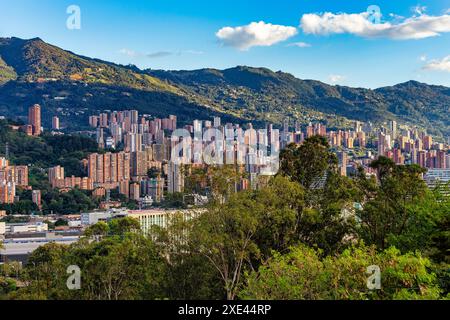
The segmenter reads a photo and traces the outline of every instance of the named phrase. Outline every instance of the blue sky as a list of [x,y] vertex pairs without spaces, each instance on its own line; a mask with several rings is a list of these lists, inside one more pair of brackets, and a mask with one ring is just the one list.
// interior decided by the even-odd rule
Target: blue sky
[[[0,5],[0,36],[28,38],[39,37],[48,42],[79,54],[124,64],[133,63],[142,68],[163,69],[195,69],[209,67],[222,69],[239,65],[247,65],[285,71],[303,79],[315,79],[334,84],[374,88],[412,80],[450,86],[450,0],[418,1],[347,0],[343,1],[321,0],[281,0],[273,1],[251,0],[191,0],[130,0],[126,1],[110,0],[73,0],[69,1],[39,0],[3,0]],[[69,14],[65,11],[69,5],[77,5],[81,10],[81,30],[70,30],[65,26]],[[368,17],[364,14],[370,5],[379,6],[382,15],[376,26],[365,24]]]

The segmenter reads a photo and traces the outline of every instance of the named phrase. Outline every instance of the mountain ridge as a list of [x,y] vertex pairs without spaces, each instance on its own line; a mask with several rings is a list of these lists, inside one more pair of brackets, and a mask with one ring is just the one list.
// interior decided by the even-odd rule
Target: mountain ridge
[[[125,66],[97,59],[82,56],[47,43],[38,37],[28,40],[13,37],[0,39],[0,111],[9,115],[23,115],[26,108],[18,105],[33,102],[49,106],[51,113],[58,104],[44,97],[54,97],[60,94],[66,94],[66,101],[60,103],[63,107],[86,110],[91,112],[105,108],[118,108],[135,107],[143,113],[161,115],[172,112],[189,122],[194,115],[220,115],[238,121],[273,122],[279,124],[287,116],[299,119],[303,122],[322,120],[330,121],[338,126],[345,123],[347,119],[380,123],[391,119],[426,128],[435,134],[450,135],[450,87],[430,85],[412,80],[392,86],[383,87],[376,89],[354,88],[346,86],[334,86],[315,80],[301,80],[289,73],[262,68],[239,66],[222,70],[212,68],[173,71],[148,69],[142,70],[133,65]],[[102,95],[104,104],[90,96],[96,94]],[[75,93],[83,98],[75,97]]]

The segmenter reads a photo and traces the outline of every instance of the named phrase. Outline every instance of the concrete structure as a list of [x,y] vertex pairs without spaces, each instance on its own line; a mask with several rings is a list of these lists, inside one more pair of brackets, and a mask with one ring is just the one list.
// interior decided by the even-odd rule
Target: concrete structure
[[5,233],[8,234],[22,233],[35,232],[41,232],[48,231],[48,226],[46,223],[38,222],[36,223],[26,223],[6,224]]
[[144,234],[149,234],[153,225],[162,228],[166,228],[170,222],[170,219],[178,214],[182,214],[183,218],[187,220],[192,218],[196,214],[194,211],[184,210],[139,210],[135,211],[129,211],[128,216],[139,221],[141,229]]
[[181,169],[181,165],[175,164],[173,162],[169,162],[168,167],[168,193],[179,193],[183,191],[184,187],[184,175]]
[[61,180],[65,178],[64,168],[60,166],[55,166],[57,167],[49,168],[48,173],[49,182],[51,183],[55,180]]
[[82,213],[81,216],[81,225],[86,226],[94,225],[100,221],[106,221],[112,218],[112,213],[108,211],[103,211],[105,212],[94,212]]
[[37,205],[40,211],[42,209],[41,196],[41,191],[39,190],[33,190],[32,193],[32,199],[33,203]]
[[131,157],[130,153],[122,152],[117,153],[95,154],[90,154],[88,158],[88,175],[95,185],[104,187],[107,189],[114,189],[118,187],[121,182],[130,180],[130,175]]
[[13,182],[20,187],[24,187],[28,186],[28,166],[13,166],[9,165],[9,161],[4,158],[0,158],[0,181]]
[[28,119],[28,124],[32,126],[34,136],[39,136],[41,133],[41,109],[40,105],[36,104],[29,108]]
[[16,186],[14,182],[0,181],[0,203],[5,204],[10,204],[14,203],[15,199]]
[[0,222],[0,236],[3,236],[6,232],[6,226],[5,222]]
[[69,177],[65,177],[64,168],[60,166],[55,166],[57,167],[49,168],[48,173],[49,182],[51,183],[52,188],[63,189],[72,189],[77,187],[83,190],[94,190],[94,184],[92,180],[88,177],[77,177],[73,176]]
[[82,227],[83,226],[87,226],[95,224],[101,221],[108,221],[114,218],[119,217],[123,217],[127,216],[128,212],[127,209],[115,208],[113,208],[106,211],[98,211],[82,213],[80,218]]
[[58,117],[56,116],[55,115],[52,119],[52,129],[55,130],[60,130],[60,121]]
[[53,243],[69,245],[79,240],[79,236],[54,236],[56,237],[36,238],[23,238],[7,239],[3,241],[4,249],[0,249],[0,262],[9,262],[16,261],[21,262],[24,264],[26,263],[30,254],[34,251],[40,247],[49,243]]
[[424,178],[425,181],[430,188],[434,188],[438,183],[442,185],[442,184],[446,184],[450,183],[450,169],[429,169],[425,175]]

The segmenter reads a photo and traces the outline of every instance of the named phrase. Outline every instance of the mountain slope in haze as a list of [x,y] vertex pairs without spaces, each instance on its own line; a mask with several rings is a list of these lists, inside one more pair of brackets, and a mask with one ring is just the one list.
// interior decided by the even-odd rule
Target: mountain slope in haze
[[48,79],[80,81],[91,83],[98,83],[119,85],[146,90],[159,90],[164,91],[177,92],[177,89],[166,84],[153,77],[141,73],[137,73],[125,68],[110,63],[79,56],[46,43],[38,38],[28,40],[24,40],[17,38],[0,38],[0,57],[17,73],[19,81],[31,82]]
[[331,86],[318,81],[297,79],[289,73],[276,72],[263,68],[254,68],[242,66],[225,70],[206,69],[193,71],[176,71],[146,70],[148,74],[168,81],[174,85],[193,91],[200,95],[208,98],[228,110],[239,112],[241,116],[257,118],[262,117],[271,119],[278,123],[286,115],[298,118],[312,110],[327,114],[333,114],[345,117],[364,121],[383,122],[390,119],[396,119],[400,121],[421,126],[436,132],[450,134],[450,88],[439,86],[434,86],[412,81],[400,85],[373,90],[340,86]]
[[261,116],[280,122],[286,115],[302,118],[302,113],[313,110],[328,114],[335,114],[352,118],[355,112],[359,112],[360,120],[382,120],[396,115],[389,114],[382,97],[370,90],[331,86],[321,82],[312,80],[301,80],[288,73],[274,72],[268,69],[239,66],[239,67],[223,70],[206,69],[195,71],[145,71],[150,75],[166,80],[175,85],[195,92],[199,95],[206,97],[226,109],[235,111],[247,116],[257,118]]
[[6,64],[6,62],[0,57],[0,85],[5,83],[11,80],[15,80],[17,77],[17,75],[13,68]]
[[405,83],[400,84],[390,87],[386,87],[374,90],[378,93],[382,95],[388,107],[389,112],[397,115],[397,117],[404,121],[413,121],[426,124],[428,126],[435,126],[440,128],[450,136],[450,88],[443,86],[430,85],[414,81],[410,81]]
[[381,122],[392,119],[426,128],[433,134],[450,135],[450,88],[425,84],[412,81],[400,85],[373,90],[329,85],[318,81],[297,79],[293,75],[264,68],[254,68],[242,66],[225,70],[206,69],[190,71],[141,70],[133,66],[123,66],[77,55],[46,43],[38,38],[27,40],[15,38],[0,38],[0,112],[11,116],[25,115],[27,106],[36,103],[42,104],[47,117],[62,109],[68,117],[73,113],[87,115],[99,110],[110,109],[136,108],[143,113],[166,117],[170,113],[175,114],[186,121],[218,115],[237,122],[251,121],[280,123],[287,116],[299,119],[305,123],[317,119],[346,119]]
[[[170,114],[176,114],[187,121],[193,116],[228,116],[198,103],[193,99],[188,99],[187,94],[178,88],[129,66],[122,66],[107,62],[77,55],[46,43],[38,38],[27,40],[16,38],[0,38],[0,113],[10,116],[25,116],[30,105],[37,103],[42,104],[44,121],[50,122],[51,117],[61,109],[66,116],[66,120],[62,117],[63,125],[75,128],[85,125],[87,114],[108,109],[112,110],[117,109],[134,108],[143,113],[164,117]],[[235,121],[233,117],[227,117]]]

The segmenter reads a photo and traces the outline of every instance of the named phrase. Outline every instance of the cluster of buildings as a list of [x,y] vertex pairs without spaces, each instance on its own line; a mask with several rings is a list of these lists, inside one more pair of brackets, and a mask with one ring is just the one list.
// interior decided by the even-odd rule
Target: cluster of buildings
[[[29,136],[37,136],[41,135],[43,131],[42,122],[41,107],[39,104],[35,104],[28,109],[28,123],[21,128]],[[52,116],[52,130],[61,130],[60,124],[60,120],[58,116]]]
[[[170,193],[183,191],[184,183],[183,165],[188,164],[192,167],[199,167],[209,164],[232,164],[240,166],[248,173],[249,178],[240,182],[237,188],[244,189],[254,187],[260,175],[271,175],[277,172],[279,151],[291,143],[301,144],[305,139],[315,135],[320,135],[326,137],[339,158],[339,169],[342,175],[349,175],[361,165],[369,175],[373,173],[369,164],[380,155],[391,158],[396,164],[417,164],[428,169],[431,176],[447,176],[450,165],[449,145],[441,142],[434,142],[432,137],[421,130],[403,125],[399,126],[395,121],[390,121],[382,127],[356,121],[353,128],[349,130],[328,130],[326,126],[320,123],[310,124],[305,127],[298,121],[291,123],[290,119],[285,120],[281,129],[275,129],[270,123],[263,129],[255,130],[250,123],[245,130],[237,124],[222,124],[220,118],[216,117],[211,121],[196,120],[182,128],[177,128],[177,119],[174,115],[166,119],[149,119],[145,116],[141,117],[136,110],[103,113],[89,118],[90,125],[96,129],[96,137],[100,147],[110,148],[123,147],[123,152],[90,155],[88,161],[88,175],[95,187],[101,186],[107,189],[119,188],[121,193],[136,199],[143,196],[150,196],[159,201],[165,191]],[[162,173],[156,177],[147,177],[147,171],[153,168]]]
[[0,157],[0,203],[13,204],[16,200],[16,187],[24,188],[29,188],[28,183],[28,166],[14,166],[10,165],[8,160],[4,157]]
[[378,134],[378,155],[382,155],[391,158],[398,164],[417,164],[425,168],[434,169],[450,169],[450,159],[449,148],[447,144],[433,142],[433,137],[416,129],[412,130],[407,128],[399,131],[397,129],[397,125],[395,121],[391,121],[388,129],[382,128]]
[[[248,174],[236,186],[237,191],[256,187],[260,176],[275,174],[279,167],[279,151],[291,143],[300,144],[309,137],[319,135],[326,137],[339,158],[339,170],[342,175],[349,175],[362,166],[368,174],[373,173],[369,165],[379,155],[391,158],[396,164],[417,164],[429,170],[428,177],[435,179],[445,179],[449,175],[450,167],[449,144],[434,142],[431,136],[417,129],[399,125],[393,120],[381,127],[356,121],[353,128],[348,130],[330,130],[323,124],[317,123],[304,126],[298,121],[292,122],[287,118],[279,130],[270,123],[263,129],[254,129],[250,122],[244,128],[237,124],[228,123],[222,124],[221,118],[216,117],[211,121],[194,120],[192,124],[178,128],[177,117],[172,115],[164,119],[154,119],[146,115],[140,115],[136,109],[103,113],[89,117],[89,125],[94,128],[98,145],[109,152],[92,153],[82,162],[86,172],[85,177],[65,176],[64,169],[61,165],[48,169],[48,178],[52,187],[63,191],[75,188],[92,191],[97,196],[105,196],[109,190],[117,190],[126,197],[139,202],[145,206],[163,200],[165,194],[184,192],[186,169],[206,167],[211,164],[233,164]],[[24,166],[9,166],[6,159],[0,160],[0,203],[13,203],[15,198],[15,187],[28,187],[28,168]],[[39,105],[29,107],[29,123],[24,128],[29,135],[38,135],[42,133],[41,120],[41,109]],[[40,193],[37,189],[33,194],[33,201],[40,207]],[[52,124],[53,129],[59,129],[59,117],[53,117]]]
[[[0,157],[0,204],[12,204],[19,200],[16,196],[16,188],[28,189],[32,189],[28,184],[28,166],[16,166],[10,165],[7,157]],[[21,129],[29,136],[38,136],[42,134],[43,130],[41,119],[41,105],[35,104],[28,109],[28,124],[21,127],[15,127],[15,129]],[[32,201],[41,209],[41,190],[32,190],[32,197]],[[56,130],[60,129],[59,119],[56,115],[52,120],[52,128]]]
[[[208,165],[207,156],[224,163],[236,165],[248,173],[249,178],[239,183],[237,189],[253,188],[254,177],[274,173],[267,169],[267,160],[277,159],[279,150],[291,143],[299,144],[309,137],[316,135],[326,137],[339,159],[339,168],[342,175],[349,175],[361,165],[368,174],[373,174],[369,164],[380,155],[391,158],[398,164],[418,164],[428,169],[424,178],[430,187],[450,181],[449,144],[434,142],[432,137],[424,132],[391,122],[382,127],[376,127],[369,123],[356,122],[354,128],[347,130],[331,130],[319,123],[302,126],[297,121],[293,127],[287,119],[280,130],[269,125],[264,129],[256,130],[249,124],[245,130],[238,125],[230,124],[222,125],[219,117],[209,121],[194,120],[193,124],[178,128],[176,117],[149,120],[134,111],[103,113],[90,118],[90,123],[96,130],[99,145],[105,147],[119,147],[124,150],[90,154],[83,162],[87,177],[65,177],[64,168],[60,166],[49,169],[48,176],[52,186],[62,190],[77,187],[84,190],[92,190],[94,195],[103,196],[115,188],[122,194],[145,205],[139,210],[128,210],[108,200],[95,211],[74,215],[53,218],[67,220],[67,225],[56,230],[47,230],[44,220],[20,224],[10,224],[0,223],[0,236],[4,236],[5,248],[0,251],[0,257],[4,260],[25,259],[36,247],[49,242],[70,243],[78,240],[85,228],[96,223],[124,217],[129,217],[139,221],[142,231],[149,235],[153,226],[166,227],[176,214],[181,214],[186,219],[190,219],[195,212],[188,210],[143,209],[155,202],[162,200],[166,192],[183,192],[185,175],[184,166],[201,168]],[[0,158],[0,178],[7,177],[8,181],[27,186],[27,167],[10,169],[7,160]],[[33,202],[40,203],[40,194],[37,190],[33,195]]]
[[[268,133],[263,130],[256,131],[249,123],[247,131],[235,124],[222,125],[221,120],[218,116],[212,121],[195,120],[193,124],[178,128],[176,116],[170,116],[166,119],[149,119],[145,116],[141,117],[137,110],[128,110],[100,114],[89,118],[89,124],[96,129],[96,137],[100,148],[114,149],[120,147],[123,151],[115,153],[91,154],[87,160],[88,177],[93,183],[94,188],[102,187],[108,190],[119,188],[120,193],[126,195],[135,200],[150,197],[159,203],[165,192],[170,193],[182,192],[185,184],[184,164],[190,164],[194,167],[202,167],[208,165],[206,157],[218,164],[225,163],[238,165],[249,173],[250,179],[242,179],[238,185],[237,189],[246,189],[255,183],[258,175],[266,173],[267,168],[274,164],[278,166],[278,155],[280,147],[279,130],[270,126]],[[152,176],[148,174],[150,168],[159,174]]]
[[[116,219],[127,217],[137,220],[141,227],[142,232],[147,235],[151,235],[152,227],[157,226],[163,228],[167,227],[173,217],[177,215],[181,214],[184,219],[189,219],[196,214],[194,211],[161,210],[157,209],[145,210],[109,209],[108,210],[87,212],[76,215],[36,217],[31,217],[17,216],[17,218],[29,218],[29,221],[21,223],[10,223],[0,222],[0,240],[2,240],[4,249],[0,249],[0,263],[16,261],[26,263],[30,254],[39,247],[49,243],[70,244],[79,240],[86,228],[101,221],[106,222]],[[49,230],[48,223],[55,223],[58,219],[62,219],[67,222],[65,226],[57,227],[53,230]]]
[[149,168],[152,168],[162,172],[162,162],[154,161],[150,147],[146,151],[136,152],[125,152],[123,151],[115,153],[108,152],[103,154],[96,153],[90,154],[84,163],[86,167],[87,177],[65,177],[64,168],[60,166],[53,167],[48,170],[48,175],[49,181],[53,188],[64,190],[72,189],[76,187],[82,190],[94,191],[94,195],[101,196],[105,196],[108,190],[118,189],[121,194],[128,198],[138,201],[144,201],[147,195],[153,200],[159,202],[163,199],[165,180],[161,175],[151,178],[148,175]]
[[379,156],[384,156],[390,158],[397,164],[416,164],[428,169],[429,175],[446,176],[450,173],[450,153],[449,144],[438,142],[434,142],[432,136],[420,130],[406,126],[399,126],[394,120],[381,127],[376,127],[369,123],[363,123],[356,121],[353,130],[329,130],[323,125],[319,123],[309,125],[302,131],[300,126],[296,123],[294,132],[289,132],[289,124],[285,122],[283,136],[286,140],[281,143],[302,143],[304,139],[316,135],[327,137],[328,141],[338,156],[340,172],[345,175],[355,172],[358,166],[362,166],[368,174],[372,173],[370,163]]
[[65,177],[64,167],[57,166],[48,169],[48,175],[49,181],[52,187],[57,189],[64,190],[69,190],[74,188],[78,188],[82,190],[94,190],[94,187],[92,179],[85,177],[77,177],[73,176],[69,177]]

